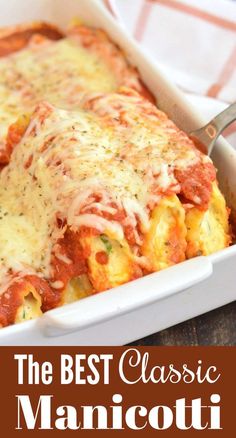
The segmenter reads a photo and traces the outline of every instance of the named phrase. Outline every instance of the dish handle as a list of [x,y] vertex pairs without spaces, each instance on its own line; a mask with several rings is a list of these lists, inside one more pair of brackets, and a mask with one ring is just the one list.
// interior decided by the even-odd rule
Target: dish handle
[[66,335],[72,332],[85,329],[97,324],[102,323],[111,319],[130,312],[159,300],[164,299],[172,294],[178,293],[199,283],[209,277],[213,271],[213,267],[209,258],[201,256],[181,263],[159,272],[154,273],[112,289],[86,298],[74,303],[46,312],[40,319],[40,325],[44,335],[49,337]]

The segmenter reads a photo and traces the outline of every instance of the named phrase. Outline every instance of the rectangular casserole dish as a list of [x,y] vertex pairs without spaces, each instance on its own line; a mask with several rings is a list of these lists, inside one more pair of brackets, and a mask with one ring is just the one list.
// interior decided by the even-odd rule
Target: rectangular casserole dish
[[[236,261],[236,246],[234,245],[209,257],[200,257],[186,261],[180,264],[103,293],[95,295],[78,302],[47,312],[39,319],[8,327],[0,330],[0,345],[121,345],[163,329],[233,301],[236,296],[234,280],[234,265]],[[17,0],[8,0],[7,4],[1,0],[0,4],[1,10],[0,26],[9,25],[38,20],[50,22],[64,28],[73,17],[79,17],[87,24],[104,29],[117,44],[124,50],[131,63],[137,66],[144,81],[158,100],[158,106],[168,114],[180,128],[188,132],[200,126],[204,121],[189,105],[178,89],[165,79],[155,65],[115,21],[98,0],[37,0],[21,0],[20,5]],[[223,139],[219,139],[212,158],[218,170],[218,179],[229,206],[236,208],[236,151]]]

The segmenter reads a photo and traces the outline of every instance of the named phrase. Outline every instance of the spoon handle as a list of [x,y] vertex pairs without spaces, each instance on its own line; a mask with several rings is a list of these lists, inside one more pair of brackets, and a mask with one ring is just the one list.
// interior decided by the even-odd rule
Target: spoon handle
[[211,152],[216,140],[223,130],[234,121],[236,120],[236,103],[233,103],[224,110],[203,127],[191,133],[190,136],[198,142],[204,146],[207,152],[209,156]]

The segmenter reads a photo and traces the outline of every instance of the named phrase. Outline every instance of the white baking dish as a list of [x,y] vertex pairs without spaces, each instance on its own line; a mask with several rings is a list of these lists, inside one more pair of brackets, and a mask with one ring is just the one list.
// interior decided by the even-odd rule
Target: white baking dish
[[[236,260],[236,245],[208,257],[199,257],[119,287],[72,304],[45,313],[42,318],[2,329],[0,333],[0,345],[118,345],[127,343],[218,307],[235,300],[236,296],[235,278]],[[167,81],[153,63],[140,49],[114,20],[98,0],[11,0],[0,0],[0,26],[35,20],[45,20],[63,27],[75,16],[82,18],[88,24],[102,28],[124,49],[130,61],[138,67],[144,81],[157,97],[159,107],[168,113],[181,128],[188,131],[200,126],[203,121],[200,116],[196,114],[176,87]],[[220,139],[214,151],[213,159],[217,168],[221,187],[230,205],[236,207],[236,152],[225,140]]]

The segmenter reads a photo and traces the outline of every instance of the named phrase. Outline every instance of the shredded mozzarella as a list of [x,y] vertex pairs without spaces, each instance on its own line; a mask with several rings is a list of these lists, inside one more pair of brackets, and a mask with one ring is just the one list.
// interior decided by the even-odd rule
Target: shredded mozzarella
[[[85,109],[79,109],[75,112],[59,109],[47,103],[39,104],[22,139],[13,152],[10,164],[4,168],[0,175],[0,255],[5,274],[10,270],[16,272],[29,266],[37,274],[49,279],[52,274],[51,257],[53,252],[60,259],[70,263],[68,258],[55,249],[58,239],[62,238],[68,225],[75,232],[84,227],[94,228],[99,233],[105,233],[118,240],[123,240],[127,226],[132,228],[136,246],[143,245],[143,233],[148,232],[150,209],[154,208],[165,192],[171,189],[174,193],[178,193],[180,189],[174,174],[175,169],[188,167],[201,161],[201,155],[192,146],[185,134],[178,132],[173,123],[153,106],[136,95],[126,96],[114,94],[97,97],[92,105],[84,102]],[[114,215],[114,220],[106,219],[106,213]],[[59,218],[65,226],[61,227],[57,224]],[[116,115],[114,120],[113,107]]]

